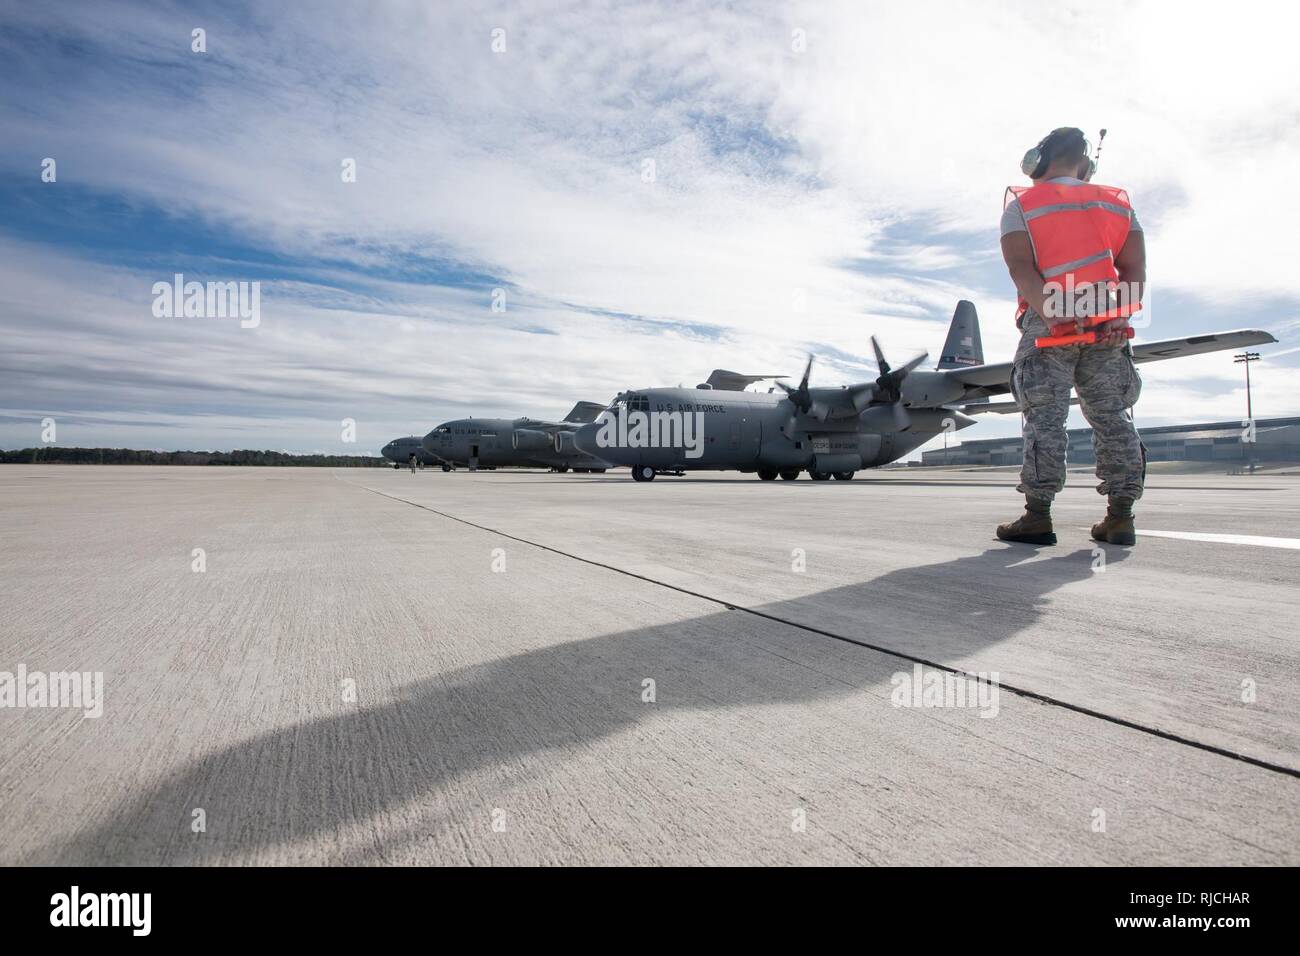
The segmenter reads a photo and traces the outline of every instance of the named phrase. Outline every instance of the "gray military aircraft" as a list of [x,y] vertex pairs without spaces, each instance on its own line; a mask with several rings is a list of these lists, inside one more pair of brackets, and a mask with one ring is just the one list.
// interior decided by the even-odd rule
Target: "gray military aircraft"
[[381,449],[381,455],[394,463],[394,467],[399,469],[410,464],[413,457],[419,465],[435,465],[441,463],[439,459],[425,450],[422,446],[420,436],[409,436],[392,440]]
[[[894,369],[873,336],[872,343],[879,374],[876,380],[838,387],[810,388],[811,355],[798,387],[778,381],[768,392],[743,391],[749,384],[774,376],[744,375],[718,369],[697,389],[663,388],[622,392],[594,423],[579,428],[573,439],[578,448],[612,463],[631,466],[634,480],[649,481],[658,473],[680,474],[688,470],[734,470],[757,473],[761,480],[794,480],[806,469],[813,480],[850,480],[857,470],[891,463],[943,432],[970,427],[979,413],[1019,413],[1018,402],[989,402],[990,397],[1010,393],[1011,362],[984,364],[977,313],[972,302],[962,300],[957,305],[940,361],[934,370],[919,370],[928,355],[923,354]],[[1135,364],[1277,341],[1268,332],[1241,330],[1136,345],[1131,348]]]
[[529,467],[546,467],[558,472],[603,472],[611,466],[607,461],[574,447],[573,436],[578,428],[595,420],[605,407],[596,402],[579,402],[561,422],[540,421],[525,417],[516,419],[462,419],[441,423],[422,439],[423,450],[438,458],[446,471],[463,464],[471,469],[508,466]]

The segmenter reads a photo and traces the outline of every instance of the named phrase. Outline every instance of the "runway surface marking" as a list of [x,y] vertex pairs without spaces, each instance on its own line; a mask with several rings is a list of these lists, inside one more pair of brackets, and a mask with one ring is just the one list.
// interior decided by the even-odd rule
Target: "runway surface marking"
[[1249,535],[1148,530],[1138,529],[1136,534],[1145,536],[1228,544],[1267,547],[1285,549],[1300,550],[1300,539]]
[[[726,608],[904,660],[970,679],[979,679],[977,675],[952,666],[806,624],[689,589],[486,526],[392,494],[352,482],[345,482],[363,490],[500,537],[716,604]],[[1011,693],[1206,752],[1236,760],[1283,775],[1300,778],[1300,770],[1207,743],[1000,681],[998,687]]]
[[[1232,534],[1168,531],[1138,529],[1136,533],[1140,536],[1155,537],[1216,543],[1277,548],[1281,549],[1300,550],[1300,539]],[[1079,530],[1090,530],[1090,528],[1081,526]]]

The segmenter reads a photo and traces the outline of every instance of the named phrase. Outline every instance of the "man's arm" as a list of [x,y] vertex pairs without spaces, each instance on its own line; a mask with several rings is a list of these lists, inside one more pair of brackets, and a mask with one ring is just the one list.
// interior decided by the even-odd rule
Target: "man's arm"
[[1115,265],[1120,283],[1126,284],[1135,295],[1130,297],[1130,301],[1141,303],[1145,291],[1146,273],[1146,259],[1144,235],[1141,230],[1132,230],[1115,261]]
[[[1144,235],[1141,229],[1132,229],[1114,262],[1119,282],[1125,285],[1126,299],[1121,301],[1140,303],[1144,295],[1146,276],[1146,260]],[[1127,341],[1123,331],[1129,324],[1128,318],[1119,318],[1104,324],[1099,331],[1099,344],[1109,347],[1118,347]]]
[[1001,236],[1001,249],[1011,277],[1018,291],[1033,311],[1046,318],[1046,297],[1044,288],[1045,280],[1036,267],[1032,245],[1027,231],[1012,231]]

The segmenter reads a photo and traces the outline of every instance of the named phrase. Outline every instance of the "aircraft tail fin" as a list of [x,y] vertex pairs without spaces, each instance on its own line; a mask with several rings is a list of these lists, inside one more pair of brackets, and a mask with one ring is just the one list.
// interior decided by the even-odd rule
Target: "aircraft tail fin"
[[595,421],[605,406],[593,402],[579,401],[562,421],[568,423],[587,424]]
[[974,304],[967,300],[959,300],[955,310],[937,368],[941,370],[983,365],[984,361],[978,316]]

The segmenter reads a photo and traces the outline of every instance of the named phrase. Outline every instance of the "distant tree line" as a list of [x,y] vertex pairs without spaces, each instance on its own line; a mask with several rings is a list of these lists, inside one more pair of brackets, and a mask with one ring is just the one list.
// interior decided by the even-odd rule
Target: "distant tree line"
[[381,457],[317,454],[298,455],[268,450],[235,450],[227,452],[192,451],[159,451],[118,448],[90,448],[45,446],[14,450],[0,450],[0,463],[121,464],[148,465],[300,466],[323,467],[390,467],[391,463]]

